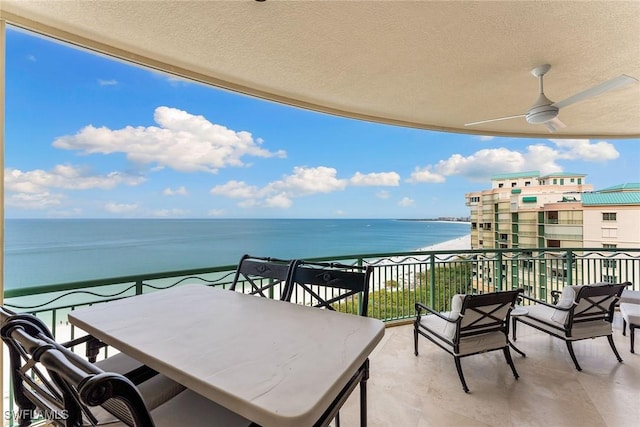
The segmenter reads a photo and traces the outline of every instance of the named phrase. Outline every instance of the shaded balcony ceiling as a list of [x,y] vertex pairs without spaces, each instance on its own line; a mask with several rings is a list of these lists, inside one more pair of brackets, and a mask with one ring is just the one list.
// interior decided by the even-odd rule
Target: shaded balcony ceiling
[[124,59],[223,88],[295,106],[353,118],[426,129],[477,134],[550,138],[636,138],[640,136],[640,84],[636,83],[563,108],[558,116],[567,127],[551,134],[543,124],[528,124],[523,117],[466,127],[465,123],[525,113],[538,97],[538,80],[529,73],[532,68],[547,63],[553,66],[544,81],[544,92],[553,101],[559,101],[601,82],[625,74],[640,79],[640,1],[611,2],[527,1],[481,2],[387,1],[383,2],[337,1],[134,1],[0,1],[0,16],[8,23]]

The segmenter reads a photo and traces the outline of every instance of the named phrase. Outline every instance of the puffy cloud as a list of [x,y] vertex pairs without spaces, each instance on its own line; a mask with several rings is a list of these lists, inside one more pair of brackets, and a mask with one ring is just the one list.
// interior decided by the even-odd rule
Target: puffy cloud
[[175,189],[175,190],[170,188],[166,188],[163,192],[164,195],[169,196],[174,196],[178,195],[181,196],[185,196],[189,193],[188,192],[186,188],[187,187],[181,186]]
[[217,195],[221,195],[229,198],[242,199],[247,199],[251,198],[258,197],[261,191],[258,187],[252,186],[247,185],[245,182],[232,180],[224,184],[213,187],[210,191],[211,194]]
[[210,191],[211,194],[237,199],[242,199],[237,206],[248,208],[260,206],[274,208],[289,208],[293,203],[293,198],[320,193],[328,193],[343,190],[348,184],[348,180],[338,178],[336,169],[322,166],[313,168],[303,167],[295,167],[292,174],[285,176],[280,180],[269,183],[263,187],[251,186],[242,181],[230,181],[224,184],[213,187]]
[[398,186],[400,182],[400,175],[395,172],[390,172],[374,173],[364,174],[357,172],[349,181],[350,184],[356,186]]
[[417,183],[421,182],[438,183],[445,182],[445,177],[439,174],[432,172],[430,166],[424,168],[420,168],[416,167],[407,181]]
[[532,144],[523,152],[508,149],[504,147],[480,150],[468,156],[454,154],[446,160],[442,160],[435,164],[415,169],[408,182],[444,182],[446,177],[455,175],[464,176],[472,180],[482,181],[496,173],[506,173],[519,172],[527,170],[537,170],[543,175],[562,171],[563,167],[557,161],[562,160],[577,160],[590,162],[605,161],[617,158],[619,154],[613,145],[604,141],[593,143],[588,140],[550,140],[553,146],[544,143]]
[[209,216],[218,217],[225,215],[226,212],[222,209],[212,209],[207,212],[208,217]]
[[110,189],[122,184],[132,186],[138,185],[145,181],[144,177],[126,174],[121,172],[111,172],[105,175],[92,175],[88,169],[75,167],[70,165],[57,165],[50,171],[45,171],[40,169],[24,172],[18,169],[9,168],[5,170],[5,191],[25,193],[40,193],[52,188],[75,190],[102,189]]
[[398,202],[398,206],[405,207],[407,207],[412,206],[415,202],[416,201],[408,197],[405,197]]
[[136,212],[139,208],[139,204],[119,204],[114,202],[110,202],[104,205],[104,211],[115,214],[127,214]]
[[322,166],[313,168],[299,167],[295,167],[292,175],[285,176],[282,180],[276,181],[267,186],[267,191],[272,191],[285,192],[297,196],[319,193],[329,193],[335,191],[344,189],[347,185],[347,180],[337,178],[337,169]]
[[553,139],[551,140],[558,148],[565,150],[561,154],[562,158],[569,159],[575,159],[594,162],[603,162],[615,159],[619,157],[619,152],[616,150],[614,145],[605,141],[600,141],[592,144],[589,140],[577,139],[557,140]]
[[154,119],[159,126],[139,127],[128,126],[122,129],[114,130],[104,127],[97,128],[91,125],[86,126],[74,135],[59,137],[53,143],[54,147],[70,150],[78,150],[84,154],[101,154],[124,153],[130,161],[140,164],[148,164],[158,167],[168,167],[181,172],[196,172],[200,171],[216,173],[219,168],[233,166],[245,166],[242,160],[245,156],[262,157],[286,157],[285,151],[271,152],[261,147],[262,139],[255,140],[248,131],[234,131],[223,126],[212,123],[202,116],[193,115],[181,110],[162,106],[155,109]]

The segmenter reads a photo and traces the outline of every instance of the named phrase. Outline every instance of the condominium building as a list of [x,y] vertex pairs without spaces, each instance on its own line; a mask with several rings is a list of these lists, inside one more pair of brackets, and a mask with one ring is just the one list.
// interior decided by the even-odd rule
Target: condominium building
[[[619,282],[621,271],[628,269],[627,257],[616,249],[640,248],[640,183],[624,184],[596,191],[585,181],[586,175],[577,173],[558,173],[541,176],[537,171],[493,175],[491,189],[466,194],[466,204],[470,207],[471,249],[520,249],[516,252],[500,254],[502,262],[496,265],[482,261],[483,256],[479,256],[474,269],[473,285],[477,290],[488,291],[495,289],[497,282],[504,286],[530,288],[534,283],[541,289],[561,287],[569,275],[578,280],[608,282]],[[594,257],[606,258],[593,262]],[[486,259],[494,256],[488,253]]]
[[537,171],[495,175],[491,179],[492,189],[466,194],[466,204],[470,207],[471,235],[471,249],[494,248],[599,248],[606,247],[635,248],[640,247],[640,183],[624,184],[593,192],[593,186],[585,181],[586,175],[575,173],[558,173],[541,176]]

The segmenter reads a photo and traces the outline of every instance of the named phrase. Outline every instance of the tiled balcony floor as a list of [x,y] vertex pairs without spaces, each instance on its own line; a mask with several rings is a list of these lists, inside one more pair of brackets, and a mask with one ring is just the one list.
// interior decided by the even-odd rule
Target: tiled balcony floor
[[[622,336],[622,322],[617,314],[614,323],[614,340],[624,363],[618,363],[605,338],[580,341],[574,344],[574,350],[583,369],[580,373],[575,369],[564,342],[518,323],[517,346],[527,354],[526,359],[511,351],[520,379],[516,381],[501,351],[472,356],[462,359],[462,367],[471,393],[464,393],[457,375],[453,357],[424,338],[420,336],[418,358],[413,354],[413,325],[407,325],[387,328],[384,338],[371,355],[371,371],[368,383],[368,423],[369,427],[486,426],[506,426],[585,427],[598,426],[621,427],[640,425],[640,337],[636,337],[636,354],[630,354],[629,336]],[[359,425],[359,394],[357,389],[341,411],[341,424],[345,427]]]

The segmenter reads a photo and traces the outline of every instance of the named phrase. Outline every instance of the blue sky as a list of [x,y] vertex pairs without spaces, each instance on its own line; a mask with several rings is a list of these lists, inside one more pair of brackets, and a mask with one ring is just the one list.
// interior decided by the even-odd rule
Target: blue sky
[[181,80],[13,29],[8,27],[6,43],[5,217],[134,218],[276,218],[426,218],[469,215],[464,193],[489,188],[491,174],[537,170],[544,174],[562,171],[587,174],[586,181],[598,189],[629,182],[640,182],[640,140],[573,140],[493,138],[402,128],[341,118],[285,106]]

